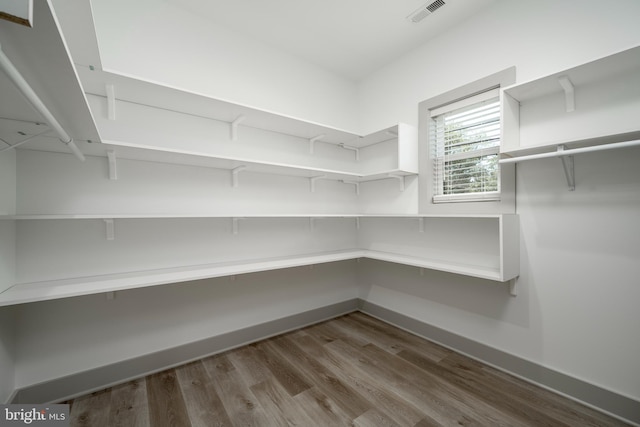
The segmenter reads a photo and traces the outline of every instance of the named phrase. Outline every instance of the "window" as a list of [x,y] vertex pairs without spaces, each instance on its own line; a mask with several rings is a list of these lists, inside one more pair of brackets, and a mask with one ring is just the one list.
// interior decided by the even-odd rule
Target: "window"
[[434,185],[433,203],[480,201],[494,201],[500,199],[500,169],[498,164],[500,144],[500,112],[499,89],[495,88],[430,110],[429,148],[432,152],[431,156]]
[[419,196],[419,211],[426,214],[445,215],[464,215],[510,213],[515,212],[515,164],[498,165],[501,144],[516,130],[502,126],[501,117],[505,112],[501,111],[500,88],[515,84],[515,67],[511,67],[443,92],[419,103],[419,147],[420,153]]

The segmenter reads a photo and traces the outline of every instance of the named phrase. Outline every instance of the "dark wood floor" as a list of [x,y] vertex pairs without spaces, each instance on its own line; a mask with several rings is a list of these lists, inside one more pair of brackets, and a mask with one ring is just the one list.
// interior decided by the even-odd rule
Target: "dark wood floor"
[[453,425],[512,426],[617,426],[625,424],[567,399],[531,385],[465,357],[360,313],[352,314],[263,341],[72,400],[70,412],[72,426],[389,426],[449,426]]

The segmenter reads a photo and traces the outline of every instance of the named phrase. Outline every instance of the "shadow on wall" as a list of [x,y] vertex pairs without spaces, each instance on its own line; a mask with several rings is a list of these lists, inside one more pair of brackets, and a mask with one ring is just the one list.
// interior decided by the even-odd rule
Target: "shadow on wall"
[[359,274],[362,292],[361,297],[370,302],[382,305],[394,311],[405,312],[404,307],[399,306],[408,302],[424,305],[426,311],[430,304],[434,303],[489,318],[525,327],[529,327],[529,308],[524,293],[521,288],[517,297],[509,295],[508,283],[503,283],[434,270],[424,269],[397,264],[371,260],[362,260]]

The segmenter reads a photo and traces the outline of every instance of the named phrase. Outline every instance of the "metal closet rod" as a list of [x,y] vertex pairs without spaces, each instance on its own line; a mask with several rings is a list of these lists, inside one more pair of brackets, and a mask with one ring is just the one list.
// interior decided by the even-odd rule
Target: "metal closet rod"
[[28,83],[22,76],[10,60],[5,54],[0,44],[0,66],[5,73],[36,111],[41,114],[44,119],[56,133],[61,142],[65,144],[76,157],[81,161],[85,161],[85,157],[68,134],[44,104]]
[[537,159],[570,156],[576,154],[600,151],[637,146],[640,146],[640,140],[631,140],[633,141],[628,141],[606,144],[592,146],[572,149],[559,149],[558,151],[510,158],[498,160],[500,164],[513,163],[524,161]]

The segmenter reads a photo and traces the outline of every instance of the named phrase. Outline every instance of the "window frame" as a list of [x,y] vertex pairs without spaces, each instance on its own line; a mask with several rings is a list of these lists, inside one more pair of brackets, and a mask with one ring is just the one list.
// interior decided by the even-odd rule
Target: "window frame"
[[[466,193],[462,196],[452,196],[436,197],[436,187],[434,165],[434,155],[430,143],[431,121],[432,111],[464,100],[496,88],[500,88],[500,100],[502,96],[502,88],[515,83],[515,66],[506,69],[444,93],[419,103],[419,120],[420,192],[420,212],[430,214],[482,214],[515,213],[515,165],[500,165],[499,188],[499,198],[485,193]],[[500,111],[502,132],[504,111]]]
[[[438,138],[430,138],[429,143],[430,150],[436,153],[433,160],[438,166],[434,167],[434,180],[438,177],[442,179],[434,182],[434,188],[433,203],[447,203],[481,201],[492,201],[500,199],[500,175],[498,170],[497,190],[486,191],[444,194],[444,179],[446,175],[443,170],[447,161],[466,160],[488,155],[499,156],[500,144],[469,151],[446,155],[445,141],[438,140]],[[444,116],[461,111],[470,107],[476,107],[491,100],[491,106],[497,103],[500,107],[499,87],[492,87],[484,91],[447,104],[443,106],[430,109],[430,130],[434,129],[434,120],[436,129],[441,129],[439,119]],[[500,111],[498,111],[498,125],[500,125]],[[498,144],[500,141],[500,135],[498,135]]]

